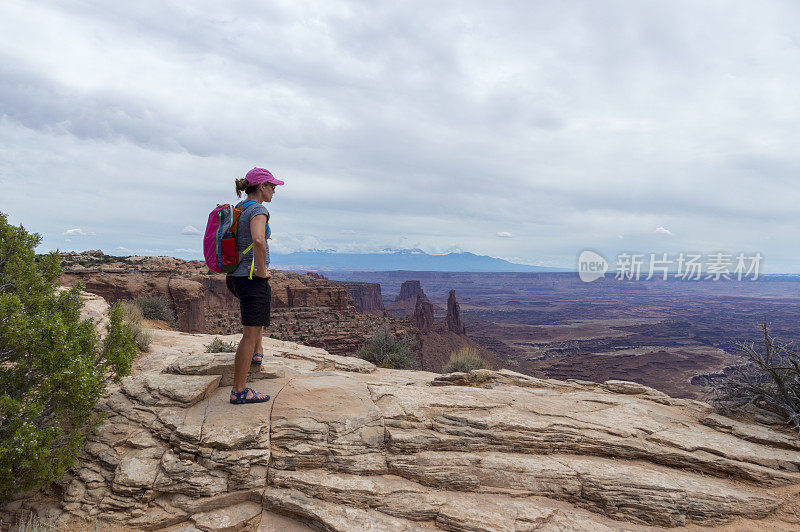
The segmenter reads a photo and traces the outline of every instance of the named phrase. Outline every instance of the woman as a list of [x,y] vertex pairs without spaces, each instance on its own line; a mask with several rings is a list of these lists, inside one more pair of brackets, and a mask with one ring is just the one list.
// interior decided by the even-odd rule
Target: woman
[[254,168],[246,174],[245,178],[236,180],[236,193],[239,198],[244,191],[247,199],[235,206],[241,210],[237,228],[237,247],[241,254],[241,259],[236,270],[226,277],[227,288],[240,300],[241,319],[244,331],[235,356],[234,373],[234,382],[229,402],[236,404],[267,402],[271,396],[257,392],[245,386],[250,364],[260,365],[263,357],[262,335],[264,327],[270,324],[270,305],[271,291],[268,280],[271,276],[268,270],[269,254],[267,240],[270,234],[268,222],[269,213],[262,203],[271,201],[277,185],[284,185],[283,181],[277,179],[268,171],[262,168]]

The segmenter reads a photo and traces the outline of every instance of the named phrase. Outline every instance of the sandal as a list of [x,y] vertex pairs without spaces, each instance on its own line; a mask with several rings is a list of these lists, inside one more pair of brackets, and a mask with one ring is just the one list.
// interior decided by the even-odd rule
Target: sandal
[[251,366],[257,366],[261,365],[263,358],[263,353],[254,353],[252,357],[251,364]]
[[[236,392],[231,389],[231,396],[230,403],[235,404],[258,403],[267,402],[270,398],[270,396],[265,394],[261,394],[248,387],[241,392]],[[249,398],[247,396],[248,392],[252,392],[253,395]]]

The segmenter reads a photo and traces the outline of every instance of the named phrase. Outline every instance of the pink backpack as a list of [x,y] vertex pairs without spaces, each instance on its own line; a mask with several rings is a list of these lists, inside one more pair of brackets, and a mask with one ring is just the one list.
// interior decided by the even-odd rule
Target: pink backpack
[[[233,273],[239,265],[241,255],[238,251],[236,235],[239,217],[243,210],[257,202],[253,201],[245,201],[241,210],[229,204],[219,205],[210,213],[208,220],[204,237],[204,253],[206,264],[211,271],[219,273]],[[252,244],[241,253],[246,253],[252,248]]]

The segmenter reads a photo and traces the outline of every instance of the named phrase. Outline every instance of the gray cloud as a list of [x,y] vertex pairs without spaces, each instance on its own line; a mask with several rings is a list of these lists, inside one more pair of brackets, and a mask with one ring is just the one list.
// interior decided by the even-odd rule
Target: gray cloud
[[[578,250],[591,246],[612,257],[624,246],[646,252],[698,249],[762,250],[770,265],[797,272],[799,255],[793,250],[800,193],[791,184],[800,167],[796,151],[800,47],[796,32],[800,9],[791,2],[717,4],[604,2],[409,2],[403,3],[327,2],[270,4],[239,2],[202,6],[142,2],[97,6],[83,1],[9,5],[0,24],[0,159],[1,209],[45,236],[44,246],[56,247],[64,226],[83,227],[90,211],[104,230],[92,240],[163,251],[198,248],[175,239],[187,226],[202,228],[213,205],[232,200],[233,180],[255,165],[265,166],[287,181],[271,205],[274,248],[286,251],[311,247],[363,251],[404,246],[433,250],[454,249],[571,267]],[[26,204],[34,198],[47,203],[50,216],[30,218]],[[669,227],[672,238],[653,233],[652,227]],[[144,213],[169,213],[163,221]]]

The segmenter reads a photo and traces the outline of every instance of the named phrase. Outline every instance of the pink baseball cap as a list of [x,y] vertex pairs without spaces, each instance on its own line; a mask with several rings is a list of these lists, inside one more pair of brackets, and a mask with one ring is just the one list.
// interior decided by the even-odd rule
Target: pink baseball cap
[[245,178],[250,184],[254,185],[264,183],[271,183],[277,185],[283,185],[284,182],[274,177],[271,172],[263,168],[255,167],[246,174]]

